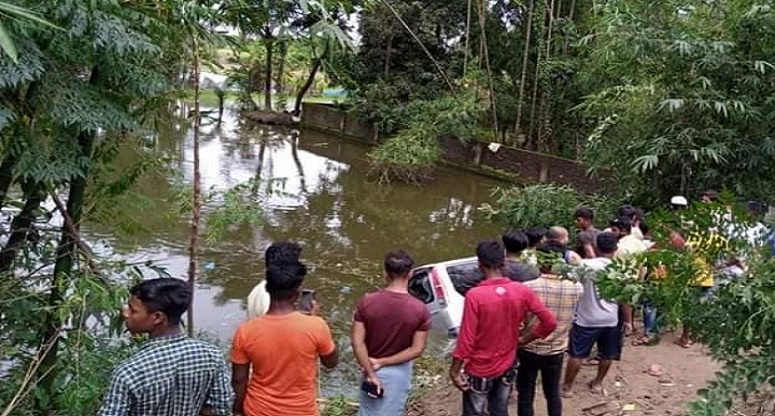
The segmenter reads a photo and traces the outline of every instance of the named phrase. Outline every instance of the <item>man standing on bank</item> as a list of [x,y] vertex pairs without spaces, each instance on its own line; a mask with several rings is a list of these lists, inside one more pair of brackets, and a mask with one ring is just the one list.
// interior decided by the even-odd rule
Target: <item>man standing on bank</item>
[[122,312],[127,330],[133,335],[148,334],[150,339],[131,357],[119,365],[114,371],[110,385],[97,416],[169,416],[230,415],[233,395],[226,373],[225,363],[219,349],[214,345],[187,337],[180,329],[181,315],[191,306],[192,292],[187,282],[172,278],[160,278],[141,282],[130,290],[131,296],[126,307]]
[[300,296],[302,283],[306,274],[306,267],[298,262],[269,265],[266,274],[266,287],[271,299],[267,313],[241,324],[234,335],[231,357],[232,364],[232,385],[236,394],[233,413],[237,415],[254,416],[318,416],[317,392],[318,360],[329,369],[338,364],[338,352],[329,327],[313,307],[312,316],[308,316],[297,311],[296,304]]
[[466,294],[462,321],[450,371],[450,377],[455,386],[463,392],[463,416],[508,416],[508,400],[515,377],[514,360],[520,337],[519,331],[526,314],[531,313],[538,318],[539,324],[521,341],[527,343],[547,336],[558,326],[555,318],[534,292],[524,285],[503,277],[501,271],[505,258],[505,249],[496,241],[488,241],[479,244],[477,248],[479,267],[486,278]]
[[574,395],[574,384],[583,360],[590,357],[593,346],[597,344],[599,359],[597,377],[588,384],[591,393],[604,394],[603,382],[613,361],[619,361],[622,351],[623,329],[628,322],[620,322],[619,305],[615,302],[600,298],[595,282],[597,274],[610,266],[617,251],[617,236],[611,233],[606,232],[598,234],[596,241],[598,254],[597,258],[583,260],[579,272],[579,278],[584,287],[584,292],[576,311],[576,319],[571,329],[568,352],[570,358],[567,364],[562,397],[569,398]]
[[384,268],[387,287],[380,291],[367,294],[358,302],[353,320],[351,341],[356,358],[364,372],[365,382],[370,383],[376,391],[381,392],[381,397],[375,397],[362,390],[360,395],[358,416],[402,416],[411,387],[412,377],[412,361],[421,356],[425,347],[431,319],[430,314],[423,303],[408,293],[410,273],[414,263],[411,257],[405,251],[389,252],[385,257]]
[[[534,416],[534,401],[537,379],[540,371],[544,395],[547,401],[547,416],[562,416],[561,382],[564,356],[568,345],[568,335],[573,323],[577,305],[585,290],[581,284],[551,273],[554,262],[562,258],[564,247],[557,243],[547,242],[538,247],[538,258],[541,275],[538,279],[524,283],[535,292],[544,304],[555,316],[558,323],[557,327],[548,337],[525,344],[520,343],[518,354],[519,366],[517,378],[518,404],[518,416]],[[531,331],[533,322],[530,318],[522,333]]]

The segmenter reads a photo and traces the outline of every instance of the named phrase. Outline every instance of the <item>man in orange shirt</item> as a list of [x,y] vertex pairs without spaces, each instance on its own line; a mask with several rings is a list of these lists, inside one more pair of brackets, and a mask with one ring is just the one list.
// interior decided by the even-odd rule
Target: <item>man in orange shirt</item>
[[297,261],[289,264],[270,265],[266,271],[267,288],[271,301],[268,313],[240,325],[234,336],[231,358],[233,365],[232,383],[235,393],[234,413],[249,416],[318,416],[317,396],[318,358],[327,368],[332,368],[338,364],[338,352],[327,324],[322,318],[298,313],[295,306],[307,268]]

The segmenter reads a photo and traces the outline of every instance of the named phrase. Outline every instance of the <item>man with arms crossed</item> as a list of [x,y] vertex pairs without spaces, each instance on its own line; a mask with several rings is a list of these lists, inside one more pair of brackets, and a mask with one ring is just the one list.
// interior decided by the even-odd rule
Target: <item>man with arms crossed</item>
[[[487,241],[479,244],[477,248],[479,267],[486,278],[466,294],[462,321],[450,371],[450,376],[455,386],[463,392],[463,416],[508,416],[507,403],[514,379],[514,359],[519,341],[528,343],[536,339],[546,337],[556,328],[557,323],[553,315],[541,302],[537,295],[525,286],[502,276],[501,269],[504,265],[505,253],[503,246],[495,241]],[[535,315],[540,323],[521,341],[519,331],[525,317],[529,313]]]
[[97,416],[172,416],[229,415],[233,396],[226,373],[225,363],[218,348],[211,344],[189,338],[180,330],[181,316],[191,305],[192,294],[190,286],[182,280],[171,278],[161,278],[144,281],[130,289],[131,296],[127,306],[122,312],[127,330],[133,335],[148,334],[150,339],[140,350],[116,368],[101,407]]
[[423,303],[408,293],[408,286],[413,260],[405,251],[387,253],[384,262],[385,277],[387,281],[387,287],[380,291],[367,294],[358,302],[354,316],[351,337],[353,350],[358,361],[364,371],[365,381],[375,386],[376,390],[382,392],[382,397],[372,397],[362,390],[360,395],[358,416],[402,416],[411,387],[412,377],[412,361],[420,356],[424,350],[431,319],[430,314]]
[[338,353],[327,324],[322,318],[298,313],[295,307],[306,272],[306,267],[298,262],[269,266],[266,273],[266,287],[271,299],[270,306],[266,314],[248,321],[240,325],[234,336],[231,358],[233,364],[232,375],[232,385],[236,394],[233,412],[238,415],[253,416],[318,416],[317,393],[318,357],[324,366],[332,368],[338,364]]
[[599,360],[597,377],[587,385],[593,393],[603,393],[603,381],[611,365],[613,360],[619,360],[621,355],[623,338],[622,327],[619,323],[619,304],[600,299],[595,283],[596,273],[605,269],[610,265],[617,250],[617,237],[611,233],[605,232],[598,235],[596,240],[598,253],[598,258],[583,260],[579,272],[579,277],[584,287],[584,294],[578,305],[576,313],[576,320],[571,329],[568,351],[570,358],[567,365],[563,389],[563,396],[567,398],[572,397],[574,381],[582,365],[582,360],[589,357],[594,344],[597,344]]

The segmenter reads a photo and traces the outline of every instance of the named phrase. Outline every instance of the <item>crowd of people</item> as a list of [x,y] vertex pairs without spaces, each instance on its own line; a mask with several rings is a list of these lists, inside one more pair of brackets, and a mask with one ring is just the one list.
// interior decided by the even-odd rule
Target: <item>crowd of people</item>
[[[518,416],[532,416],[539,373],[549,416],[561,416],[563,401],[576,393],[575,379],[585,361],[597,366],[597,375],[586,387],[593,393],[604,393],[605,378],[613,362],[621,358],[625,337],[633,333],[634,307],[601,298],[595,285],[597,273],[608,268],[615,260],[645,252],[654,246],[642,211],[627,204],[620,208],[605,230],[596,229],[594,211],[584,208],[575,211],[576,243],[570,247],[570,231],[560,226],[507,231],[500,241],[492,240],[479,243],[476,249],[482,280],[465,294],[465,306],[449,372],[450,380],[462,392],[463,416],[506,416],[515,389]],[[181,332],[181,315],[191,306],[191,287],[181,280],[166,278],[143,281],[131,289],[131,297],[122,313],[131,334],[147,334],[149,339],[139,351],[116,368],[98,416],[191,416],[198,415],[311,416],[318,415],[318,364],[331,368],[338,364],[340,353],[325,320],[319,316],[319,304],[302,288],[307,269],[300,259],[301,247],[293,242],[278,242],[266,250],[266,277],[249,296],[249,319],[236,329],[230,354],[231,376],[219,349],[206,342],[189,338]],[[351,337],[352,351],[362,371],[358,412],[362,416],[403,416],[412,385],[413,361],[423,354],[432,318],[424,303],[412,296],[408,289],[414,262],[405,251],[388,252],[384,260],[385,288],[361,297],[353,313]],[[647,302],[643,303],[643,337],[633,337],[633,345],[644,345],[658,333],[655,307]],[[572,279],[555,272],[558,261],[572,266]],[[671,199],[672,208],[681,209],[689,204],[684,196]],[[670,238],[677,247],[687,242],[677,231]],[[691,335],[684,330],[680,344],[689,347]],[[705,280],[696,284],[710,288],[714,282]]]

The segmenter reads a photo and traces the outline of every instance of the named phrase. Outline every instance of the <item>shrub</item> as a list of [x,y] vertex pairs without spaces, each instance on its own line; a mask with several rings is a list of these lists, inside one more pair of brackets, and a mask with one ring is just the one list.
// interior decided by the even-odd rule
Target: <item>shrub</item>
[[411,183],[418,183],[431,178],[432,171],[441,154],[438,142],[439,137],[454,137],[464,140],[483,140],[489,138],[489,132],[480,127],[485,110],[471,93],[462,93],[455,95],[447,95],[434,100],[425,100],[412,102],[403,110],[407,115],[404,122],[408,127],[398,132],[396,136],[384,142],[368,155],[372,164],[372,172],[376,172],[382,182],[395,179]]
[[409,183],[419,183],[431,178],[434,165],[439,159],[441,151],[436,138],[424,132],[415,129],[403,131],[393,138],[389,139],[369,154],[370,161],[372,165],[372,173],[376,173],[379,177],[380,182],[388,182],[393,179]]
[[559,186],[551,184],[539,184],[523,187],[501,188],[496,189],[493,194],[494,201],[492,205],[485,205],[483,209],[493,218],[509,227],[516,228],[525,228],[535,226],[564,226],[570,229],[574,226],[574,216],[575,210],[581,207],[589,207],[595,211],[597,221],[599,225],[612,216],[620,202],[614,198],[603,195],[585,195],[568,186]]

